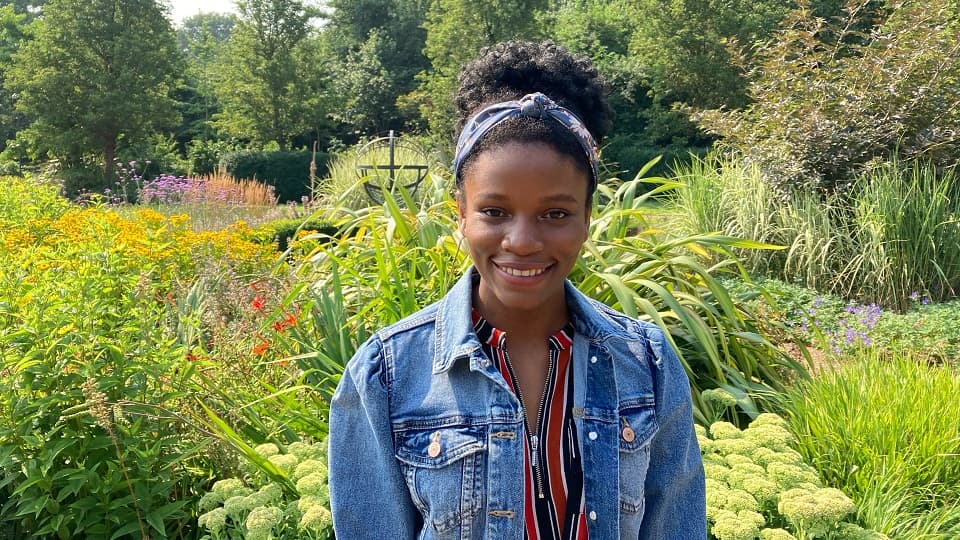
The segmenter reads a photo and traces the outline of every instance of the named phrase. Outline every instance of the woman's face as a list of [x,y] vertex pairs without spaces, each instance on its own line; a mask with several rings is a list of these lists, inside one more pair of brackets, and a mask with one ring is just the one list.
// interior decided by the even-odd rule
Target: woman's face
[[464,179],[458,198],[460,230],[468,242],[473,261],[481,277],[478,294],[479,309],[491,322],[522,313],[543,316],[566,316],[563,282],[573,266],[587,236],[590,219],[588,203],[588,176],[568,157],[541,143],[515,143],[483,151],[464,171]]

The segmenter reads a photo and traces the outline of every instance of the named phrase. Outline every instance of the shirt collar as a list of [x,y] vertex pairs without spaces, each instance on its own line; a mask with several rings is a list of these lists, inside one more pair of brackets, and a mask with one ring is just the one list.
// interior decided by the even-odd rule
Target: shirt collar
[[[481,355],[481,344],[473,328],[472,309],[472,284],[476,270],[471,266],[444,297],[440,302],[436,316],[433,373],[439,373],[449,370],[457,360],[469,359],[479,370],[479,362]],[[618,335],[628,339],[637,339],[637,335],[615,323],[602,312],[607,309],[578,291],[568,279],[565,283],[565,291],[572,324],[575,333],[589,340],[597,340],[613,335]]]

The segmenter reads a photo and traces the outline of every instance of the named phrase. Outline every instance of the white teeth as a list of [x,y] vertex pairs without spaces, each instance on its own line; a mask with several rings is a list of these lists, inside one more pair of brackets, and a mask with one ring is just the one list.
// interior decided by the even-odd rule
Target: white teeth
[[504,272],[510,275],[518,277],[531,277],[539,275],[545,272],[545,269],[539,269],[523,270],[506,267],[500,267]]

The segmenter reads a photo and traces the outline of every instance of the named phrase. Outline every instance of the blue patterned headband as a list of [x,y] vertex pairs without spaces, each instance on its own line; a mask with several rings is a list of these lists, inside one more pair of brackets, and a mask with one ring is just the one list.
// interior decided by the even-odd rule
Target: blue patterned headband
[[559,105],[545,95],[539,92],[525,95],[518,100],[502,102],[486,107],[467,121],[459,137],[453,166],[457,186],[462,184],[461,168],[477,142],[492,129],[507,119],[520,117],[549,118],[558,122],[569,130],[576,138],[584,150],[591,169],[591,193],[599,181],[598,148],[593,137],[581,120],[571,111]]

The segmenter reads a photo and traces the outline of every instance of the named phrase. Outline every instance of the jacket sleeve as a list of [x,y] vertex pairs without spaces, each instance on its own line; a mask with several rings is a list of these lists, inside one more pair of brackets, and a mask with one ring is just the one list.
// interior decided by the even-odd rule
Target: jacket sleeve
[[645,511],[639,535],[639,539],[683,540],[706,539],[705,480],[701,454],[693,427],[692,404],[688,378],[672,346],[658,330],[648,333],[655,358],[653,371],[656,388],[656,412],[659,428],[651,442],[650,464],[645,483]]
[[412,502],[398,461],[395,457],[389,411],[388,373],[380,342],[374,337],[361,347],[348,364],[331,401],[329,424],[329,479],[330,499],[335,535],[338,540],[393,538],[404,539],[414,538],[419,527],[420,516]]

